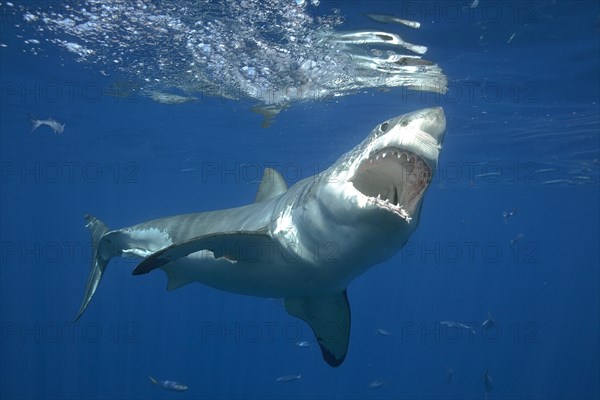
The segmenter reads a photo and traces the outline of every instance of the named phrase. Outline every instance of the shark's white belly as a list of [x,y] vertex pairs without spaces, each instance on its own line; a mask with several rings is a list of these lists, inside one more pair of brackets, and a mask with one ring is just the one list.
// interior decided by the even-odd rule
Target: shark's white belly
[[[339,291],[340,283],[347,280],[338,273],[331,275],[333,268],[323,269],[330,266],[310,264],[299,259],[284,258],[272,255],[264,262],[251,262],[233,261],[223,257],[215,259],[211,251],[205,250],[194,253],[170,263],[161,268],[167,274],[169,290],[174,290],[192,282],[198,282],[217,289],[247,295],[272,298],[301,297],[330,293]],[[158,234],[154,231],[125,230],[127,239],[118,244],[121,248],[121,255],[127,257],[144,258],[161,249],[170,246],[172,242],[168,235]]]
[[168,264],[161,268],[167,273],[169,290],[173,290],[191,282],[198,282],[217,289],[242,294],[262,297],[277,298],[303,297],[311,295],[335,292],[338,288],[339,280],[333,279],[325,274],[316,266],[305,263],[284,261],[263,263],[259,262],[251,263],[236,261],[231,261],[225,258],[215,259],[211,251],[200,251]]

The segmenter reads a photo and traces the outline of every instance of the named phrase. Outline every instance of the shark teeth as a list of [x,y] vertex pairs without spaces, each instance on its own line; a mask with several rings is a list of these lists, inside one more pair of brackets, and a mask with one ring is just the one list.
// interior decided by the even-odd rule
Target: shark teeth
[[405,149],[396,147],[390,147],[373,152],[368,158],[362,160],[351,181],[355,188],[364,196],[369,203],[398,215],[410,222],[411,218],[409,213],[414,211],[417,203],[430,181],[432,175],[432,171],[423,159],[417,155]]
[[412,218],[406,210],[403,205],[394,204],[387,199],[382,200],[380,194],[376,197],[368,197],[369,202],[377,206],[393,213],[399,216],[404,219],[407,223],[411,222]]

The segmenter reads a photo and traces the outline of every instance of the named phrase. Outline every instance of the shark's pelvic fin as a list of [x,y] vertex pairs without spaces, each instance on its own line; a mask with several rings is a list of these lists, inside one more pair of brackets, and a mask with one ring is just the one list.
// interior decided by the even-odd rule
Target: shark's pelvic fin
[[351,315],[346,290],[341,293],[329,296],[285,299],[285,307],[288,313],[303,320],[309,324],[313,331],[317,339],[321,349],[323,358],[330,366],[335,367],[340,366],[346,357],[349,341]]
[[[267,227],[256,231],[240,231],[216,233],[201,236],[182,242],[174,244],[156,252],[144,259],[133,271],[133,275],[139,275],[148,273],[169,263],[199,251],[206,250],[213,252],[214,258],[219,258],[224,257],[233,262],[239,261],[246,262],[260,262],[254,251],[246,251],[249,249],[256,249],[256,246],[266,245],[271,250],[274,246],[278,246],[278,242],[269,236]],[[266,257],[269,252],[262,252]],[[251,259],[246,259],[243,257],[251,257]]]
[[75,320],[76,321],[82,316],[89,304],[99,284],[110,258],[104,259],[99,252],[100,242],[102,238],[109,230],[107,226],[100,220],[90,215],[86,215],[85,218],[87,222],[86,226],[90,232],[92,245],[92,262],[90,274],[89,276],[83,301]]
[[255,199],[255,203],[275,197],[281,194],[286,192],[288,188],[286,183],[283,177],[280,173],[275,170],[271,168],[265,168],[261,182]]
[[168,280],[167,283],[167,290],[172,291],[182,287],[194,281],[193,280],[182,275],[176,271],[169,270],[165,270],[166,275]]

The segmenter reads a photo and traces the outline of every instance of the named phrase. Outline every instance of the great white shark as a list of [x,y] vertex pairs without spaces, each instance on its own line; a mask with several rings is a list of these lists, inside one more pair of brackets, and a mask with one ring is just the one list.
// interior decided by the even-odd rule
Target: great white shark
[[283,177],[273,169],[266,169],[253,204],[235,208],[166,217],[112,231],[96,217],[86,215],[87,227],[91,233],[93,258],[84,298],[76,319],[80,318],[89,305],[111,258],[128,256],[144,258],[132,272],[137,276],[160,268],[167,274],[167,290],[174,290],[193,282],[199,282],[217,289],[248,295],[283,299],[288,313],[307,322],[312,329],[320,346],[324,360],[335,368],[345,360],[349,342],[350,312],[346,289],[350,282],[371,267],[388,259],[401,249],[417,226],[423,197],[437,166],[446,124],[444,112],[440,107],[424,109],[392,118],[377,125],[363,142],[337,160],[331,167],[316,175],[300,181],[288,189]]

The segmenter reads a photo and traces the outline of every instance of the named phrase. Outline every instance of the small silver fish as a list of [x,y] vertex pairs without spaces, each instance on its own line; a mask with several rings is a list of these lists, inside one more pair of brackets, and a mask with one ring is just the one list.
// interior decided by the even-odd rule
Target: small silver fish
[[502,174],[499,172],[489,172],[487,173],[483,173],[475,175],[476,178],[490,177],[493,176],[499,176]]
[[156,385],[166,390],[178,392],[182,392],[188,390],[188,386],[172,381],[167,380],[161,381],[149,376],[150,381],[155,385]]
[[468,325],[458,322],[452,321],[441,321],[440,324],[450,327],[461,328],[471,329],[470,328]]
[[192,96],[184,96],[157,91],[153,91],[148,94],[154,101],[164,104],[180,104],[197,101],[198,99]]
[[497,324],[496,323],[491,314],[492,313],[488,311],[488,317],[484,322],[483,320],[482,326],[484,329],[488,329],[493,327]]
[[301,348],[311,347],[311,344],[309,342],[305,341],[298,341],[294,344],[298,347],[303,347]]
[[542,182],[542,185],[550,185],[564,183],[569,183],[572,181],[565,179],[557,179],[555,180],[550,180]]
[[485,396],[486,400],[488,398],[488,394],[492,391],[493,387],[493,382],[489,373],[489,369],[486,369],[486,370],[483,375],[484,384]]
[[276,379],[276,382],[285,383],[286,383],[301,379],[301,375],[300,374],[296,375],[291,374],[289,375],[285,375],[281,376]]
[[379,328],[376,332],[378,332],[376,333],[382,336],[390,336],[391,334],[390,332],[384,329]]
[[518,241],[522,239],[525,236],[521,233],[520,233],[512,239],[511,238],[511,242],[510,240],[511,245],[515,245]]
[[264,117],[261,125],[262,128],[269,128],[274,121],[276,116],[283,110],[287,109],[289,105],[264,105],[262,106],[255,106],[251,108],[251,111]]
[[375,380],[368,384],[369,389],[373,389],[371,390],[377,389],[381,387],[385,384],[385,382],[380,380]]
[[504,220],[505,224],[508,223],[508,219],[512,217],[518,213],[519,209],[518,208],[514,208],[510,211],[503,211],[502,215]]
[[402,19],[393,15],[384,14],[370,13],[366,13],[365,16],[373,21],[385,24],[389,24],[393,23],[408,26],[414,28],[419,28],[420,24],[419,22]]
[[440,324],[443,325],[453,328],[459,328],[466,329],[470,330],[474,335],[475,333],[475,329],[470,326],[459,322],[451,321],[441,321]]
[[37,118],[29,113],[29,115],[32,125],[31,133],[38,128],[43,125],[47,125],[53,130],[55,134],[59,134],[63,133],[65,125],[57,121],[50,117],[47,119],[42,120]]

